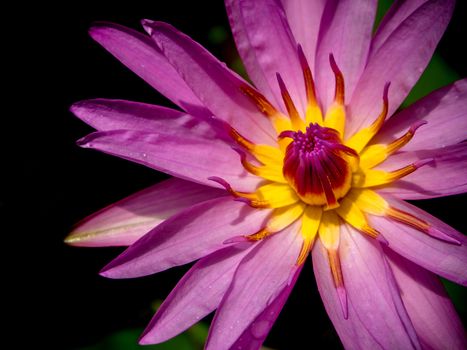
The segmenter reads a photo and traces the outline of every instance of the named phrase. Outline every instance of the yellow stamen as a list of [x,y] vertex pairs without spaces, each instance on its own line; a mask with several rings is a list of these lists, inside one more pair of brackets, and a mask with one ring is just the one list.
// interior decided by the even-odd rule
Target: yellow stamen
[[408,143],[413,137],[415,133],[418,128],[427,123],[424,121],[415,124],[403,135],[397,139],[387,145],[379,144],[371,145],[365,148],[361,154],[361,160],[360,164],[362,168],[370,168],[375,166],[381,163],[386,160],[388,156],[394,153],[400,149]]
[[355,203],[355,202],[347,197],[346,197],[341,200],[340,205],[336,210],[337,214],[344,220],[352,226],[362,232],[366,234],[372,238],[376,238],[380,233],[369,225],[366,218],[364,214]]
[[377,119],[373,122],[370,126],[363,128],[353,135],[350,139],[345,142],[345,145],[355,150],[355,151],[360,152],[367,144],[377,133],[381,128],[386,118],[388,111],[388,95],[389,83],[387,83],[384,88],[383,99],[383,107],[381,112]]
[[266,145],[259,145],[255,144],[241,135],[237,130],[230,126],[229,131],[229,136],[240,146],[246,150],[251,154],[259,161],[265,165],[276,164],[282,166],[283,158],[284,154],[280,149],[272,146]]
[[278,208],[288,206],[295,203],[299,201],[299,199],[296,194],[294,190],[287,184],[274,183],[270,183],[259,187],[255,194],[257,198],[250,201],[250,205],[254,207],[274,208]]
[[298,203],[292,205],[274,210],[270,218],[267,223],[266,228],[270,232],[277,232],[282,230],[297,220],[303,213],[305,209],[305,204],[301,202],[296,202]]
[[306,124],[316,123],[322,126],[323,124],[323,118],[321,109],[317,101],[315,87],[313,78],[312,73],[306,58],[300,45],[298,45],[298,54],[303,74],[304,79],[307,98],[306,119]]
[[273,232],[268,231],[266,228],[264,228],[255,233],[244,237],[250,241],[258,241],[263,239],[267,237],[273,233]]
[[342,73],[338,67],[333,55],[331,53],[329,57],[331,67],[335,76],[335,95],[334,100],[337,104],[342,105],[344,105],[345,101],[345,93],[344,78]]
[[243,93],[255,104],[260,112],[269,117],[273,117],[279,113],[271,103],[259,92],[253,88],[247,85],[245,85],[240,88]]
[[322,208],[318,206],[307,206],[303,214],[302,219],[301,233],[303,238],[303,244],[296,265],[301,265],[305,260],[307,256],[313,245],[320,223],[322,212]]
[[372,190],[368,189],[352,189],[347,196],[356,206],[366,213],[381,216],[386,214],[389,205],[383,197],[382,197]]
[[330,250],[332,249],[337,250],[339,244],[340,224],[339,219],[335,211],[323,211],[318,231],[320,239],[326,249]]
[[292,124],[293,130],[305,130],[305,125],[299,114],[291,97],[286,87],[284,82],[279,74],[277,72],[277,78],[281,92],[281,94]]
[[421,231],[426,232],[427,232],[430,227],[430,225],[426,222],[414,216],[413,215],[403,211],[392,207],[389,207],[386,211],[386,215],[391,218],[395,220],[415,228]]
[[379,186],[390,183],[397,180],[402,178],[408,175],[427,163],[431,162],[431,158],[430,160],[426,160],[417,162],[406,166],[400,169],[394,171],[388,172],[382,170],[368,169],[363,169],[363,171],[358,172],[354,174],[352,183],[352,187],[362,188]]
[[336,288],[345,286],[344,285],[343,277],[342,273],[339,255],[337,250],[335,249],[329,249],[327,250],[328,254],[328,257],[332,275],[333,277],[334,284]]
[[324,121],[324,126],[337,130],[342,138],[344,137],[345,119],[346,117],[344,104],[345,100],[344,92],[345,94],[344,79],[342,73],[339,69],[336,63],[332,54],[331,53],[330,58],[331,67],[334,73],[335,77],[335,95],[333,104],[328,108]]
[[250,173],[268,180],[281,183],[287,183],[283,175],[282,170],[282,166],[279,164],[273,163],[261,166],[257,166],[249,162],[247,159],[246,153],[241,150],[235,149],[239,153],[241,158],[241,162],[244,168]]
[[304,204],[299,202],[299,203],[286,207],[274,210],[272,214],[265,227],[261,229],[257,232],[253,234],[245,236],[234,237],[233,240],[226,241],[229,243],[243,240],[244,239],[251,241],[258,241],[263,239],[277,232],[281,231],[297,220],[302,214],[305,208]]
[[334,286],[335,286],[340,303],[343,314],[344,319],[347,319],[348,317],[347,294],[344,285],[344,281],[341,266],[340,258],[337,249],[328,249],[327,251],[328,255],[328,259],[332,277],[333,277]]
[[275,127],[277,134],[285,130],[291,130],[291,125],[290,120],[277,110],[263,95],[253,88],[247,85],[241,86],[241,91],[254,103],[260,112],[269,117]]

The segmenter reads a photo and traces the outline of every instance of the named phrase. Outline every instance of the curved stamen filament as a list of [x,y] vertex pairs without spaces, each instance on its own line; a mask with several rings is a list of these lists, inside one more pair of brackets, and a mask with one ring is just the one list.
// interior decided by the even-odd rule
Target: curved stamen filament
[[386,145],[382,144],[377,144],[371,145],[365,148],[361,154],[360,165],[363,168],[371,168],[381,163],[389,157],[389,156],[397,151],[407,144],[413,137],[418,128],[427,123],[426,121],[419,121],[411,126],[409,130],[403,135],[397,139],[390,143]]
[[379,232],[375,229],[370,226],[364,214],[356,204],[357,203],[346,197],[340,202],[340,206],[336,210],[337,214],[345,221],[358,230],[366,234],[372,238],[376,238],[379,236]]
[[294,130],[301,130],[305,128],[305,124],[303,122],[288,91],[282,78],[278,72],[276,75],[280,89],[282,97],[288,113]]
[[277,132],[280,133],[280,132],[291,128],[290,120],[277,110],[263,95],[253,88],[247,85],[245,85],[240,88],[243,93],[253,102],[261,113],[270,118]]
[[271,163],[266,165],[258,166],[251,163],[247,160],[247,154],[240,149],[236,148],[232,148],[240,155],[242,166],[250,173],[268,180],[281,183],[288,183],[283,176],[282,167],[278,164]]
[[387,145],[387,152],[389,155],[392,154],[404,146],[412,139],[415,134],[416,130],[423,125],[427,124],[427,122],[425,121],[419,121],[411,126],[409,130],[403,135],[399,138]]
[[229,126],[227,131],[232,140],[240,146],[246,150],[260,162],[265,165],[278,164],[278,165],[282,164],[283,155],[282,151],[278,148],[267,145],[255,144],[241,135],[237,130]]
[[315,87],[313,78],[312,73],[305,55],[301,46],[302,45],[298,45],[297,50],[299,61],[302,69],[306,92],[307,97],[307,101],[309,104],[318,105],[317,101]]
[[388,172],[381,170],[369,169],[359,173],[354,174],[353,179],[352,186],[359,188],[372,187],[384,185],[393,182],[402,178],[410,174],[421,167],[433,161],[431,158],[426,160],[421,160],[394,171]]
[[338,66],[334,58],[333,54],[330,54],[329,57],[330,64],[332,69],[335,76],[335,94],[334,99],[335,103],[339,104],[340,105],[344,105],[345,101],[345,95],[344,78],[342,73],[338,67]]
[[378,132],[382,127],[387,116],[389,103],[388,96],[390,82],[385,84],[383,92],[383,105],[382,110],[377,118],[370,126],[363,128],[353,135],[350,139],[345,142],[345,144],[358,152],[360,152],[368,143]]
[[302,216],[302,220],[301,233],[303,238],[303,242],[301,250],[298,258],[296,264],[299,267],[305,260],[314,243],[316,236],[319,227],[322,214],[322,208],[318,206],[307,206]]
[[259,92],[255,89],[247,85],[243,85],[240,89],[257,107],[260,112],[269,117],[273,117],[279,113],[271,103]]
[[343,140],[344,135],[345,121],[346,117],[344,104],[345,102],[344,90],[345,92],[344,79],[342,73],[339,69],[336,63],[332,54],[330,54],[329,58],[331,67],[334,73],[335,77],[335,92],[334,101],[328,109],[324,121],[324,125],[329,128],[335,129],[340,135]]
[[456,244],[460,245],[462,243],[455,238],[448,235],[441,231],[436,229],[424,220],[418,218],[411,214],[401,210],[393,207],[389,207],[386,213],[386,215],[394,220],[398,221],[404,224],[412,227],[431,236],[447,242]]
[[343,277],[340,260],[339,254],[337,250],[331,249],[327,250],[329,263],[335,287],[337,291],[338,296],[343,314],[344,319],[348,319],[348,311],[346,290],[345,290]]
[[238,200],[243,202],[255,208],[282,208],[299,202],[299,199],[292,188],[289,185],[273,182],[264,185],[258,188],[255,193],[248,193],[235,191],[224,179],[214,176],[208,179],[215,182],[222,186],[234,197]]
[[302,69],[306,93],[307,97],[306,124],[316,123],[323,126],[323,118],[321,109],[318,103],[314,82],[311,70],[305,55],[300,44],[297,49],[299,61]]

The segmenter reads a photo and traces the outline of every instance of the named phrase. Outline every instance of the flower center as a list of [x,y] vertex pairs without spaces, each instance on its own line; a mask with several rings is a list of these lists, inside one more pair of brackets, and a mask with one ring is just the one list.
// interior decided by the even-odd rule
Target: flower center
[[281,133],[280,137],[286,137],[293,140],[287,147],[283,165],[283,175],[302,201],[311,205],[325,205],[327,210],[338,206],[337,201],[348,193],[351,185],[352,172],[351,168],[352,156],[356,156],[356,152],[342,144],[338,132],[332,128],[324,127],[311,122],[304,131],[286,131]]

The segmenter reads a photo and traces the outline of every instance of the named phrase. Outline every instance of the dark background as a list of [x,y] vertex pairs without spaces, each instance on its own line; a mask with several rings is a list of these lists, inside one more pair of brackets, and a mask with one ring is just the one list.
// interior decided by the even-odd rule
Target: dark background
[[[5,55],[10,62],[4,65],[4,74],[13,74],[15,81],[6,87],[9,91],[5,103],[13,108],[13,112],[5,112],[4,120],[15,123],[13,127],[3,127],[4,161],[13,155],[13,166],[3,168],[8,180],[3,182],[1,204],[6,242],[3,251],[6,258],[4,273],[11,276],[7,288],[14,298],[5,298],[7,308],[13,311],[10,321],[13,330],[20,333],[13,339],[20,343],[28,342],[60,349],[74,349],[95,343],[112,332],[127,328],[144,327],[151,318],[151,303],[156,299],[164,299],[188,267],[175,268],[157,275],[133,280],[109,280],[98,276],[98,271],[122,250],[113,248],[99,249],[71,248],[62,243],[74,222],[102,207],[163,179],[165,175],[129,162],[77,147],[75,141],[93,130],[70,114],[67,108],[77,100],[100,97],[126,99],[170,106],[169,102],[117,61],[87,35],[87,30],[92,22],[99,20],[113,21],[140,30],[139,19],[148,18],[169,22],[201,43],[222,60],[228,60],[234,53],[222,1],[172,1],[132,2],[118,5],[111,2],[80,1],[61,5],[35,5],[4,12],[7,19],[7,44],[12,43]],[[294,349],[307,342],[328,348],[339,348],[340,344],[320,300],[310,267],[307,263],[298,283],[265,344],[276,349]],[[466,76],[467,53],[459,51],[465,46],[466,30],[466,3],[462,1],[440,46],[440,54],[462,78]],[[461,231],[467,227],[460,213],[465,212],[465,199],[457,196],[416,203]],[[222,41],[213,33],[222,31],[223,27],[228,37]]]

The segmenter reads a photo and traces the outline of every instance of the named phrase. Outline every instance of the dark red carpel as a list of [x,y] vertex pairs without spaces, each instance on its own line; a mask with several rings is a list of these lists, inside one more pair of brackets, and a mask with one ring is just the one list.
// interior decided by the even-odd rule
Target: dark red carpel
[[355,151],[343,145],[336,130],[311,123],[304,132],[284,131],[279,137],[287,137],[293,140],[287,147],[283,167],[284,176],[302,200],[311,205],[325,205],[330,208],[338,206],[338,200],[344,196],[350,188],[351,174],[351,168],[349,162],[349,157],[357,155]]

